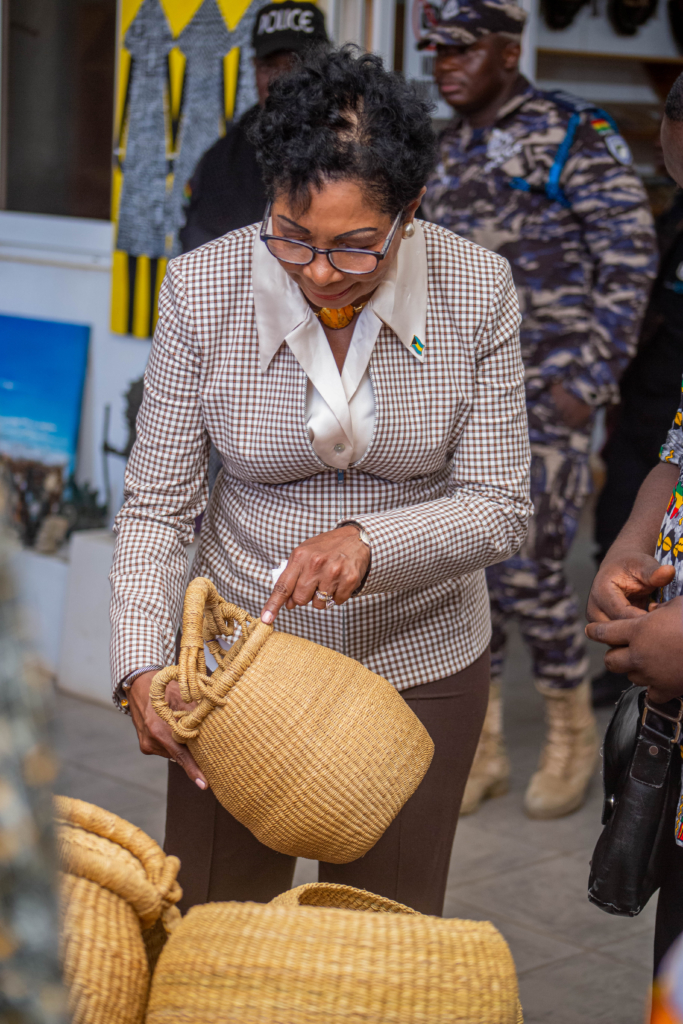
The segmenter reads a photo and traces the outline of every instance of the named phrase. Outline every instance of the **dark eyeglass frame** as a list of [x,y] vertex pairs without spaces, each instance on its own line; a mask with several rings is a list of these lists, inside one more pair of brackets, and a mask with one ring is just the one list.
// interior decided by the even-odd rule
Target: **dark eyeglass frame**
[[[373,273],[377,269],[379,262],[385,258],[401,221],[404,211],[399,211],[380,251],[357,248],[346,248],[324,249],[318,248],[306,243],[281,236],[267,234],[267,227],[273,203],[269,202],[266,209],[260,232],[260,239],[266,244],[268,251],[278,259],[295,266],[308,266],[313,262],[317,254],[326,255],[331,266],[342,273],[362,276]],[[376,262],[373,270],[361,271],[347,270],[336,266],[333,259],[333,254],[337,252],[362,254],[375,257]],[[286,242],[310,250],[310,259],[305,263],[286,260],[272,253],[268,244],[270,240]]]

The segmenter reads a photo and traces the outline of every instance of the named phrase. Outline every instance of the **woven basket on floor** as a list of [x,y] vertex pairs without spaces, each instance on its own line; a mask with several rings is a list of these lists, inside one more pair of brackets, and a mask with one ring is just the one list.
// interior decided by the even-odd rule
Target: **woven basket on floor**
[[[153,680],[150,697],[158,714],[171,725],[178,740],[186,743],[221,804],[265,845],[286,854],[337,863],[353,861],[373,847],[422,780],[435,749],[427,731],[390,683],[348,657],[299,637],[281,633],[221,599],[209,579],[196,578],[186,592],[179,665],[163,669]],[[178,679],[183,700],[199,702],[193,711],[173,712],[166,702],[165,691],[170,681]],[[241,637],[226,653],[215,638],[233,636],[235,622],[240,625]],[[204,640],[220,667],[208,678],[203,651]]]
[[179,859],[166,856],[158,845],[140,829],[109,812],[85,802],[59,796],[55,798],[57,845],[61,870],[60,895],[62,918],[61,950],[65,979],[69,989],[69,1010],[73,1024],[137,1024],[144,1020],[150,974],[168,934],[181,920],[175,904],[182,894],[176,881]]
[[[268,905],[249,903],[216,903],[192,908],[166,944],[154,974],[145,1024],[361,1024],[522,1024],[514,963],[507,944],[495,927],[487,922],[448,920],[421,915],[370,894],[356,891],[358,909],[369,910],[368,902],[387,912],[361,913],[345,908],[353,898],[347,886],[340,886],[340,908],[301,905],[299,896],[291,906],[282,898]],[[334,887],[324,886],[329,900]]]

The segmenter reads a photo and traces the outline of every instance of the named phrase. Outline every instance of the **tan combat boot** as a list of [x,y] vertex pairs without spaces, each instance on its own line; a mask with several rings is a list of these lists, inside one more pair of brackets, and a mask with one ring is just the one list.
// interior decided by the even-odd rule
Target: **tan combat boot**
[[465,790],[460,811],[461,815],[472,814],[485,799],[503,795],[508,791],[510,767],[504,744],[502,726],[502,700],[500,683],[491,682],[488,707],[483,728]]
[[548,734],[540,759],[539,768],[533,776],[526,791],[524,804],[527,815],[535,819],[551,819],[566,815],[577,809],[583,804],[598,757],[599,741],[591,705],[590,684],[587,680],[575,688],[567,689],[554,688],[537,684],[537,689],[545,697]]

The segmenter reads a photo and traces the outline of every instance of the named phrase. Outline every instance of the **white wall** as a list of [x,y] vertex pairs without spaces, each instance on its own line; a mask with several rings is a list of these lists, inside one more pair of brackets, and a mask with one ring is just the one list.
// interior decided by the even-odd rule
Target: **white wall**
[[[62,642],[64,614],[69,573],[69,564],[65,557],[46,556],[29,549],[22,549],[18,547],[10,554],[10,568],[19,606],[22,632],[34,651],[39,655],[48,670],[56,676]],[[109,585],[105,574],[105,584]]]
[[[113,334],[110,330],[111,259],[113,228],[111,222],[0,211],[0,313],[90,325],[91,330],[88,368],[82,412],[77,469],[79,480],[91,482],[104,496],[101,448],[105,405],[111,404],[110,442],[117,447],[123,446],[127,435],[123,395],[131,381],[143,373],[149,353],[150,342]],[[123,460],[110,456],[109,463],[113,494],[112,507],[114,512],[119,508],[122,494]]]
[[108,705],[111,701],[111,680],[109,650],[111,632],[109,615],[110,591],[108,576],[113,555],[114,539],[110,531],[91,530],[72,534],[69,546],[69,560],[60,643],[57,655],[57,679],[60,688],[72,694]]
[[539,0],[519,0],[520,4],[527,13],[527,20],[525,24],[522,40],[522,52],[520,62],[520,70],[527,79],[535,83],[536,79],[536,52],[539,24]]
[[681,57],[670,28],[666,3],[660,0],[655,13],[632,37],[617,34],[607,17],[607,0],[595,0],[580,10],[572,23],[567,29],[556,31],[548,28],[543,18],[539,18],[537,40],[538,47],[544,49],[576,52],[585,54],[618,55],[662,60]]

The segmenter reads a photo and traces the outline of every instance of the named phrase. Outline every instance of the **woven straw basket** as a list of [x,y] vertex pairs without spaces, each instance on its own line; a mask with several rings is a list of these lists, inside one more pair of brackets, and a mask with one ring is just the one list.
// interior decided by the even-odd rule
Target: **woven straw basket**
[[85,802],[58,796],[55,800],[57,843],[61,869],[60,886],[62,921],[61,950],[65,979],[69,989],[69,1010],[73,1024],[137,1024],[144,1021],[150,974],[168,934],[181,920],[176,904],[182,894],[176,881],[179,859],[166,856],[158,845],[141,830],[113,814]]
[[[286,854],[337,863],[353,861],[373,847],[422,780],[435,749],[427,731],[390,683],[349,658],[307,640],[277,631],[220,598],[209,579],[196,578],[186,592],[179,665],[163,669],[153,680],[150,697],[158,714],[171,725],[178,741],[186,743],[221,804],[265,845]],[[198,702],[195,710],[174,712],[165,699],[166,686],[178,679],[183,700]],[[205,640],[219,667],[211,677],[207,676],[203,650]],[[241,636],[226,653],[215,638],[232,636],[238,623]]]
[[146,1024],[362,1024],[522,1024],[514,962],[506,942],[491,923],[426,917],[390,901],[346,886],[322,885],[317,896],[312,886],[299,887],[268,905],[249,903],[217,903],[192,908],[169,940],[161,954],[152,983]]

